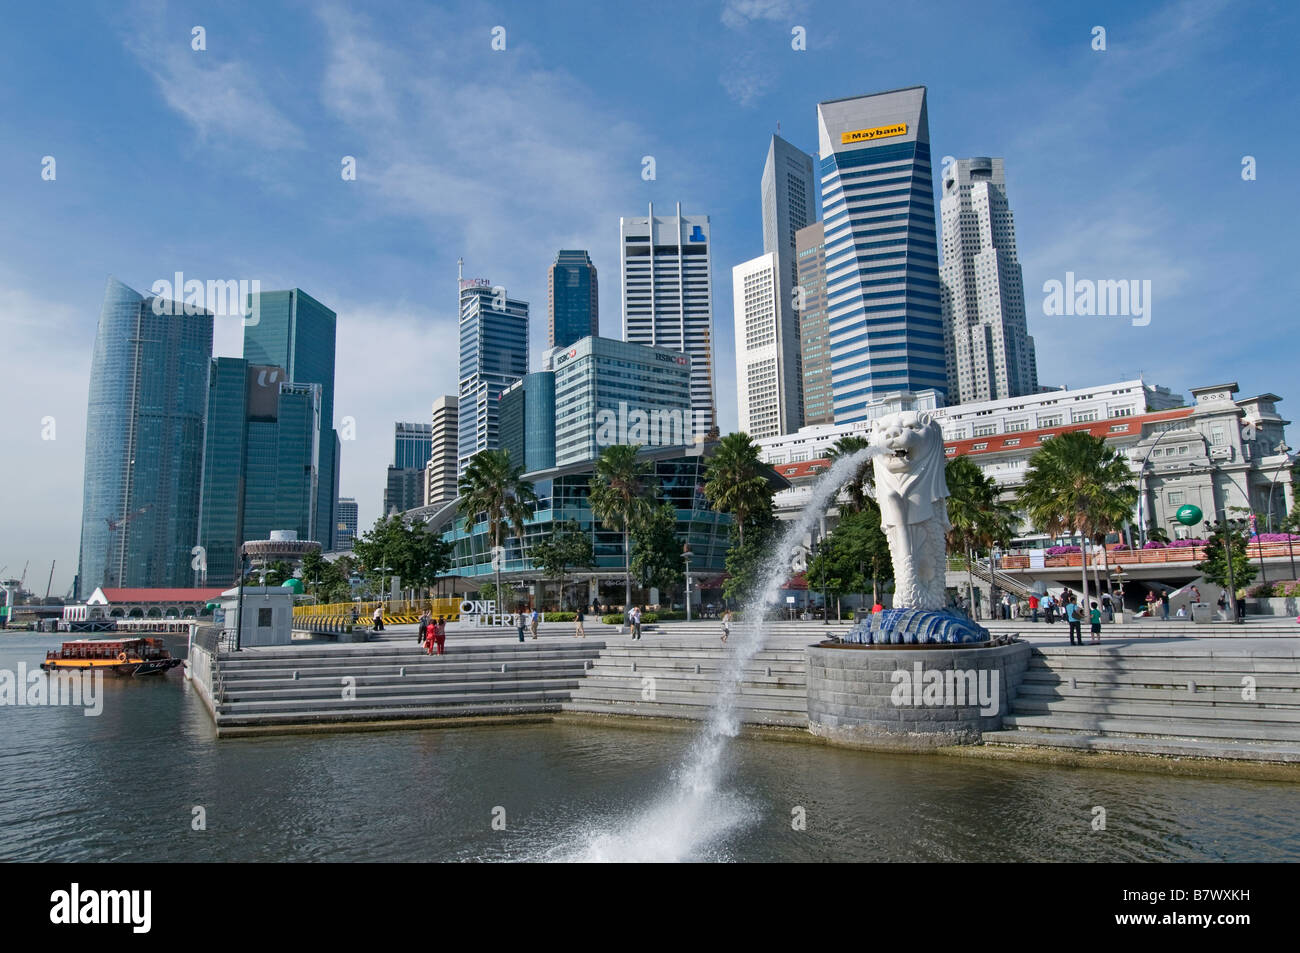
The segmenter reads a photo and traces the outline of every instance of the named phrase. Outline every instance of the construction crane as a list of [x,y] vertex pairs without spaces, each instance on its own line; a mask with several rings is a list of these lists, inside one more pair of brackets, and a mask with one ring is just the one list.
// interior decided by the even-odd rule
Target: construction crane
[[56,560],[52,560],[51,568],[48,581],[47,582],[47,588],[43,602],[43,603],[47,603],[49,599],[52,586],[52,581]]

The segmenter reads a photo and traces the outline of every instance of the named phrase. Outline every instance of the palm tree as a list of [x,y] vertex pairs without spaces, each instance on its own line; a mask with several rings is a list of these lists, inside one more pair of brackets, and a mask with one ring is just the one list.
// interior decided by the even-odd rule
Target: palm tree
[[589,503],[592,513],[607,529],[622,532],[624,541],[625,565],[625,612],[631,604],[631,555],[630,530],[644,515],[656,495],[656,488],[650,480],[652,466],[649,461],[638,459],[638,447],[629,445],[614,445],[605,448],[596,462],[589,490]]
[[1059,434],[1042,446],[1031,458],[1018,498],[1030,521],[1039,530],[1054,535],[1067,532],[1081,536],[1081,600],[1087,601],[1087,542],[1103,540],[1106,533],[1116,529],[1131,516],[1138,494],[1129,466],[1122,455],[1102,439],[1084,431]]
[[945,467],[945,479],[950,494],[947,501],[950,528],[946,536],[950,550],[960,548],[965,555],[968,572],[968,598],[974,618],[974,592],[972,563],[974,551],[997,545],[1005,545],[1014,534],[1016,519],[1012,508],[999,500],[1000,492],[996,482],[968,457],[958,456],[949,460]]
[[[532,483],[521,479],[522,467],[512,464],[508,450],[480,451],[472,457],[458,484],[458,511],[465,518],[465,531],[470,532],[480,516],[486,518],[489,537],[492,541],[494,554],[502,552],[504,531],[508,527],[523,545],[524,521],[529,517],[538,501]],[[493,557],[496,593],[501,593],[501,559]],[[499,606],[497,611],[506,612],[508,607]]]
[[743,547],[745,523],[752,517],[770,508],[773,491],[768,478],[768,466],[761,461],[758,448],[747,433],[737,432],[722,438],[707,465],[703,489],[706,497],[716,510],[732,514],[738,533],[738,544]]
[[[874,504],[874,496],[870,494],[874,487],[874,466],[871,459],[867,458],[861,462],[850,481],[844,485],[850,499],[846,509],[850,512],[860,512],[868,506]],[[841,458],[851,456],[869,447],[869,440],[865,437],[851,435],[840,438],[827,454],[833,465]]]

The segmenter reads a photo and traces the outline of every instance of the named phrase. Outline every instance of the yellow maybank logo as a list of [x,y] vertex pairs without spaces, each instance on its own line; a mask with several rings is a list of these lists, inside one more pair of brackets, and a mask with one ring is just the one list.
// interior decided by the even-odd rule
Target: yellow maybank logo
[[841,144],[847,144],[874,140],[907,134],[907,127],[905,123],[844,132],[841,136]]

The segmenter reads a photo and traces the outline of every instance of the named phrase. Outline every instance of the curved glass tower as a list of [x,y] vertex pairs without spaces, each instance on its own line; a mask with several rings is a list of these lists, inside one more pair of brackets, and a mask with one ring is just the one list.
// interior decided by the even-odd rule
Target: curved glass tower
[[110,276],[98,327],[90,369],[82,521],[77,596],[84,599],[98,587],[185,587],[191,585],[191,553],[198,525],[208,371],[213,341],[213,317],[208,311],[185,314],[181,304],[141,295]]

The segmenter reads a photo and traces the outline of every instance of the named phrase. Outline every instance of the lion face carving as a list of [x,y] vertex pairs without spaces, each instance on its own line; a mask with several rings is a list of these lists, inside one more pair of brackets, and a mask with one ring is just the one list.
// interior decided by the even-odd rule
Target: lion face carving
[[868,441],[880,450],[873,459],[877,500],[881,513],[881,524],[888,537],[895,570],[895,607],[942,608],[945,551],[944,534],[948,527],[946,500],[948,493],[945,478],[946,461],[941,428],[928,413],[907,411],[876,419]]

